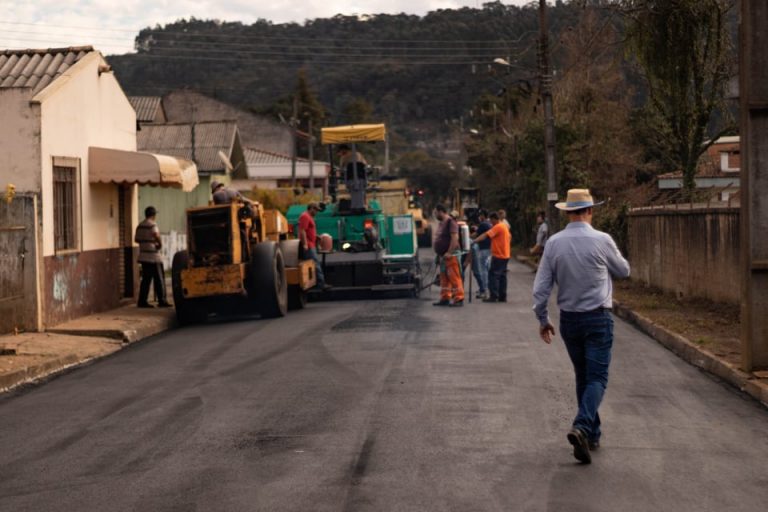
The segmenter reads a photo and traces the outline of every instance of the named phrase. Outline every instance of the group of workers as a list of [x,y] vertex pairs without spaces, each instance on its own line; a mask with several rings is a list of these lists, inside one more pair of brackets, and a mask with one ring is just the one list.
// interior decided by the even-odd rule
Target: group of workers
[[[473,227],[470,257],[472,269],[479,284],[479,290],[476,297],[487,303],[507,301],[507,265],[510,258],[511,238],[509,226],[501,211],[488,213],[481,209],[478,213],[478,223]],[[463,307],[465,295],[463,281],[463,270],[467,260],[462,253],[459,240],[458,212],[448,212],[444,205],[440,204],[435,207],[435,217],[439,222],[433,245],[439,266],[440,286],[440,299],[432,305],[437,306]]]

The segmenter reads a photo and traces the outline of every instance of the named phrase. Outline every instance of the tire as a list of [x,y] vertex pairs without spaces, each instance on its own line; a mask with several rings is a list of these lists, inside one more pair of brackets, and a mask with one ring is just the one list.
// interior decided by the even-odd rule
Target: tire
[[298,267],[300,259],[299,257],[300,241],[298,240],[284,240],[279,242],[279,248],[282,253],[285,267]]
[[298,285],[288,287],[288,310],[297,310],[302,309],[305,307],[307,300],[307,295],[306,291],[302,290]]
[[283,317],[288,311],[288,290],[285,272],[285,266],[282,253],[276,243],[271,241],[266,241],[251,246],[251,261],[248,268],[248,295],[258,313],[263,317],[268,318]]
[[186,250],[175,253],[172,262],[172,289],[178,325],[189,325],[197,322],[201,320],[200,312],[190,300],[184,297],[181,279],[181,272],[188,268],[189,262],[188,252]]

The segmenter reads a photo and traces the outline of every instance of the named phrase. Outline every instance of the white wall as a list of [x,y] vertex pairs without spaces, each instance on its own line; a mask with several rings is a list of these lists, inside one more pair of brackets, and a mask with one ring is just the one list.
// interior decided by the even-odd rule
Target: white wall
[[[136,123],[134,111],[112,72],[98,73],[99,66],[106,63],[99,54],[95,53],[84,58],[72,67],[35,98],[41,102],[41,152],[43,212],[43,255],[49,256],[54,254],[52,162],[53,157],[72,157],[80,159],[81,209],[81,249],[85,251],[119,247],[118,198],[117,187],[112,184],[90,184],[88,180],[88,147],[95,146],[132,151],[136,150]],[[133,207],[131,225],[136,226],[138,216],[135,201],[131,200]]]
[[41,187],[40,154],[40,109],[36,106],[30,109],[30,101],[32,97],[32,91],[28,88],[0,88],[0,193],[3,193],[9,183],[14,184],[17,192],[31,192],[40,193]]

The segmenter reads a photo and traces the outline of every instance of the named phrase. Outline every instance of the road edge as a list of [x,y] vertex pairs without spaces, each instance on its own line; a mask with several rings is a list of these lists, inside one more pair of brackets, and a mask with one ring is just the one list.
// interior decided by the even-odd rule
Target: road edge
[[[756,377],[721,359],[714,354],[698,346],[683,336],[655,323],[649,318],[613,300],[613,311],[616,316],[626,321],[672,352],[684,361],[721,379],[760,402],[763,406],[768,407],[768,382],[763,382]],[[515,260],[535,270],[539,267],[529,258],[517,255]]]

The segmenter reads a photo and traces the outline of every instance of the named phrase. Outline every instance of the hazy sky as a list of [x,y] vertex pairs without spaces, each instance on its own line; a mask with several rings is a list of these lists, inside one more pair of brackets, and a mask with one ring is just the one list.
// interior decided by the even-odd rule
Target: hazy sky
[[[216,19],[249,23],[261,18],[278,23],[291,21],[302,22],[307,19],[330,17],[340,13],[347,15],[357,14],[400,13],[422,15],[432,10],[465,7],[481,7],[484,1],[438,0],[312,0],[296,1],[274,0],[72,0],[0,0],[0,48],[42,48],[91,44],[106,54],[126,53],[133,50],[133,39],[141,28],[172,22],[182,18]],[[511,0],[502,3],[510,5],[526,5],[531,0]]]

